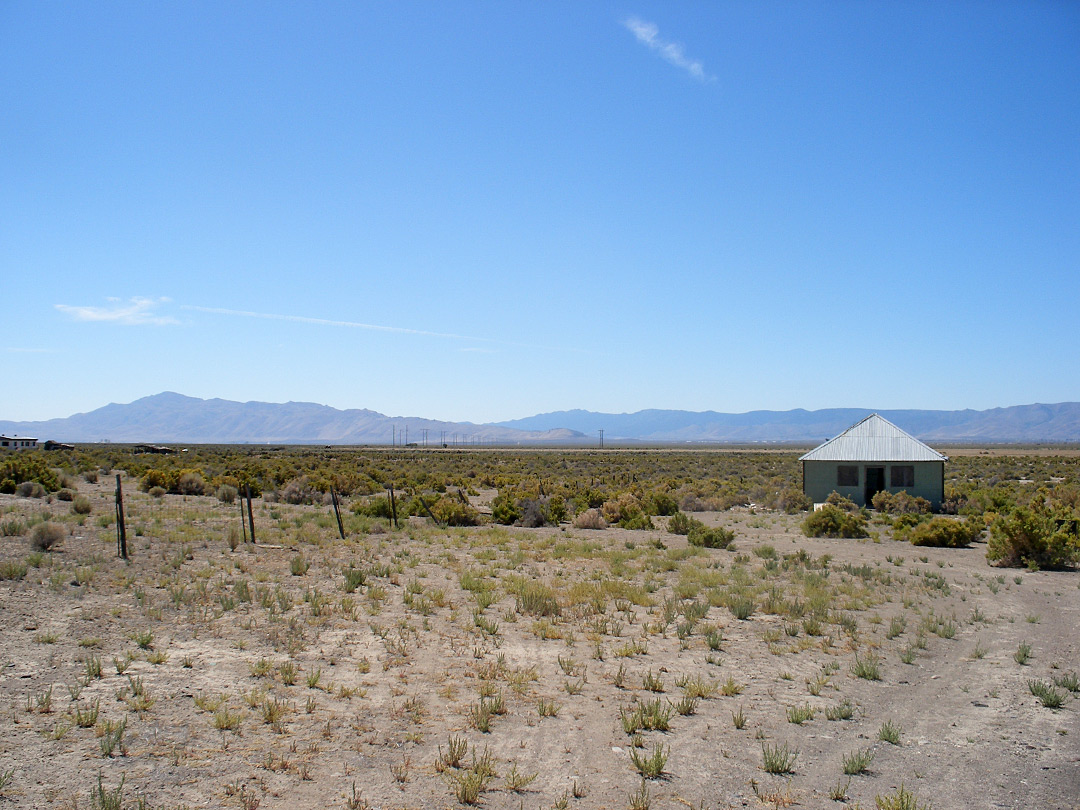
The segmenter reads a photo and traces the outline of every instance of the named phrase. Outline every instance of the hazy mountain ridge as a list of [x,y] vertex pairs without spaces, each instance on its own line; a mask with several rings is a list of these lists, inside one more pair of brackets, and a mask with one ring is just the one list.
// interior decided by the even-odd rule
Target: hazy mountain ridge
[[232,401],[219,399],[205,400],[167,392],[123,404],[110,404],[90,412],[41,422],[0,422],[0,431],[68,442],[92,442],[104,440],[123,442],[263,443],[390,444],[394,439],[403,444],[407,428],[409,442],[421,443],[424,429],[428,430],[427,444],[438,444],[444,432],[447,443],[466,436],[471,441],[525,442],[574,441],[575,433],[562,429],[534,431],[468,423],[459,423],[409,417],[391,417],[366,409],[339,410],[329,406],[302,402],[277,403]]
[[[437,445],[445,434],[446,441],[517,443],[595,443],[602,428],[608,441],[673,442],[797,442],[813,445],[839,433],[874,410],[865,408],[747,412],[739,414],[650,409],[628,414],[599,413],[582,410],[559,411],[493,424],[442,421],[415,417],[392,417],[367,409],[339,409],[308,402],[273,403],[199,399],[167,391],[126,404],[113,403],[87,413],[40,422],[0,421],[0,432],[68,442],[116,441],[121,442],[386,444],[403,442],[407,427],[409,443],[421,443],[426,428],[428,445]],[[921,439],[933,442],[1080,442],[1080,403],[1026,405],[984,410],[877,410],[882,416]]]
[[[601,428],[605,430],[605,440],[632,439],[644,441],[771,442],[819,442],[834,436],[875,410],[871,408],[839,408],[818,410],[756,411],[739,414],[669,410],[645,410],[628,414],[598,413],[580,410],[554,412],[498,423],[503,426],[529,430],[541,430],[556,424],[594,437]],[[970,409],[954,411],[932,410],[876,410],[882,416],[908,432],[924,440],[967,442],[1080,442],[1080,403],[1024,405],[978,411]]]

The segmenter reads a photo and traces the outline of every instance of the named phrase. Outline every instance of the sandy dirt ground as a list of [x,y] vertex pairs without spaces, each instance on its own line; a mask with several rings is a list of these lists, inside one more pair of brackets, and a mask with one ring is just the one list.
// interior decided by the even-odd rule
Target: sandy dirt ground
[[[991,568],[982,543],[960,550],[912,548],[878,527],[870,541],[806,539],[795,516],[738,510],[694,516],[735,530],[735,550],[698,549],[663,531],[438,527],[417,518],[397,529],[347,514],[348,540],[341,541],[328,508],[255,503],[261,544],[230,548],[229,533],[239,531],[238,508],[207,497],[127,495],[131,561],[116,559],[110,486],[79,484],[94,510],[80,522],[68,503],[0,496],[0,560],[14,565],[16,577],[0,581],[0,806],[89,808],[120,795],[120,807],[433,808],[460,806],[472,779],[480,806],[495,808],[872,807],[905,789],[923,806],[942,808],[1080,808],[1080,726],[1069,676],[1080,668],[1080,573]],[[33,557],[28,531],[41,517],[54,517],[68,534],[55,550]],[[668,730],[633,729],[635,708],[651,705],[667,717]],[[1042,682],[1064,698],[1061,709],[1046,708],[1031,692],[1031,682]],[[765,752],[794,754],[789,774],[766,773]],[[666,757],[659,776],[644,780],[631,758]],[[739,596],[752,600],[750,617],[737,620],[730,603]],[[363,582],[347,593],[345,568],[363,571]],[[845,766],[862,754],[864,772],[845,776]],[[898,732],[897,745],[881,739],[884,724]],[[456,768],[450,748],[468,746]]]

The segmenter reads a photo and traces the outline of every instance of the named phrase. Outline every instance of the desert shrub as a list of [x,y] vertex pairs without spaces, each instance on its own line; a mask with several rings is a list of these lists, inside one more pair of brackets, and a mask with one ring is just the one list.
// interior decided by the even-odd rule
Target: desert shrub
[[873,509],[890,514],[928,514],[931,510],[931,503],[924,498],[910,495],[905,491],[893,494],[886,491],[880,491],[872,498]]
[[694,546],[717,549],[727,549],[733,541],[735,536],[733,531],[719,527],[710,528],[700,524],[691,529],[687,536],[688,542]]
[[49,551],[64,538],[65,532],[64,527],[58,523],[48,522],[36,524],[31,531],[30,540],[32,548],[39,551]]
[[650,516],[641,511],[627,516],[617,523],[620,528],[635,530],[650,530],[655,528],[651,520]]
[[263,495],[264,487],[259,477],[260,473],[255,470],[243,470],[223,477],[219,484],[236,485],[238,497],[246,497],[249,491],[252,498],[256,498]]
[[898,512],[912,514],[929,514],[932,510],[932,505],[928,500],[919,496],[910,496],[905,490],[894,496],[893,502],[893,509]]
[[91,501],[84,495],[75,496],[72,506],[72,510],[75,514],[84,515],[90,514],[92,510]]
[[148,493],[152,498],[159,499],[163,497],[166,493],[165,487],[160,486],[153,486],[149,488]]
[[185,495],[198,496],[204,494],[206,489],[206,483],[201,473],[196,470],[182,470],[178,478],[176,487],[178,494]]
[[801,489],[794,487],[788,487],[778,493],[775,499],[774,506],[777,510],[782,511],[788,514],[794,514],[802,511],[806,511],[812,508],[812,502]]
[[9,560],[0,562],[0,580],[20,580],[24,578],[29,570],[27,564],[16,561]]
[[28,498],[43,498],[47,494],[46,490],[42,484],[36,481],[24,481],[17,486],[16,493],[19,497]]
[[825,504],[834,506],[846,512],[859,512],[859,507],[852,500],[834,491],[826,498]]
[[1017,507],[1007,514],[1001,515],[991,524],[987,555],[988,561],[1004,566],[1024,565],[1041,568],[1060,568],[1076,563],[1080,558],[1080,541],[1075,530],[1076,520],[1062,519],[1042,508]]
[[98,472],[95,470],[88,470],[83,472],[83,478],[87,483],[94,484],[98,483]]
[[238,493],[237,487],[227,484],[223,484],[217,488],[216,496],[220,502],[227,504],[234,504]]
[[821,508],[807,516],[802,525],[803,534],[810,537],[858,538],[867,536],[866,527],[867,523],[864,517],[856,512],[849,512],[836,505],[828,503]]
[[20,536],[24,534],[27,528],[25,523],[15,517],[0,521],[0,536],[6,537],[13,536]]
[[604,518],[609,524],[620,523],[624,520],[631,518],[643,512],[642,505],[639,499],[633,494],[624,492],[615,498],[606,500],[602,507],[602,513]]
[[148,493],[155,488],[160,488],[164,492],[171,490],[176,486],[178,478],[174,471],[170,471],[155,469],[149,469],[140,480],[139,489]]
[[545,517],[548,523],[555,525],[565,522],[568,518],[568,511],[566,503],[563,497],[559,495],[553,495],[548,498],[544,504]]
[[746,492],[738,491],[730,491],[722,493],[716,497],[708,499],[706,503],[712,511],[726,511],[738,506],[748,506],[752,502],[749,496]]
[[230,486],[237,489],[238,495],[240,491],[240,481],[238,475],[231,474],[226,474],[214,475],[210,482],[210,486],[216,493],[217,489],[223,486]]
[[56,494],[57,501],[70,502],[74,500],[75,494],[71,489],[65,488],[61,488]]
[[312,486],[305,475],[291,480],[278,492],[278,496],[281,501],[291,504],[313,504],[321,501],[321,494]]
[[302,576],[307,573],[310,567],[310,562],[305,559],[302,554],[298,554],[290,560],[290,571],[293,576]]
[[616,498],[605,501],[601,509],[603,517],[608,524],[617,524],[620,528],[633,529],[650,529],[654,528],[650,518],[639,498],[635,494],[623,492]]
[[677,511],[668,522],[667,530],[671,533],[679,535],[688,535],[692,529],[698,526],[705,526],[701,522],[688,516],[683,511]]
[[690,493],[683,496],[679,502],[680,510],[687,512],[694,512],[709,511],[710,505],[697,494]]
[[678,504],[674,497],[667,493],[659,492],[653,492],[648,495],[643,503],[645,514],[652,516],[669,516],[675,514],[678,509]]
[[523,516],[515,499],[509,490],[501,490],[492,502],[492,516],[494,521],[499,524],[510,525],[515,523]]
[[36,452],[23,450],[7,454],[7,458],[0,458],[0,494],[15,494],[21,484],[29,482],[37,483],[43,490],[41,495],[23,496],[27,497],[43,497],[46,492],[54,492],[62,487],[58,476]]
[[1080,486],[1073,484],[1062,484],[1054,489],[1053,501],[1056,505],[1073,512],[1080,513]]
[[351,510],[356,514],[371,517],[392,518],[392,510],[389,495],[382,497],[377,497],[355,503]]
[[546,522],[543,510],[543,505],[540,499],[525,499],[520,503],[521,512],[521,516],[517,522],[521,526],[529,528],[535,528],[544,526]]
[[608,497],[608,493],[601,489],[595,488],[591,486],[577,488],[572,495],[572,499],[573,507],[572,511],[575,516],[588,509],[593,508],[600,509]]
[[565,500],[560,496],[555,495],[548,497],[526,498],[518,502],[517,507],[521,514],[516,524],[525,527],[534,528],[546,525],[558,525],[566,520],[568,516]]
[[961,490],[951,483],[946,483],[944,487],[943,498],[939,508],[940,513],[954,515],[959,513],[961,507],[965,502],[964,494]]
[[970,517],[963,520],[958,520],[946,517],[936,517],[928,522],[919,523],[908,532],[908,538],[913,545],[955,548],[966,547],[981,534],[985,525],[977,518]]
[[607,528],[607,523],[604,518],[599,509],[592,508],[583,512],[576,517],[573,522],[574,528],[581,529],[603,529]]
[[891,524],[898,537],[904,536],[905,531],[922,523],[929,517],[911,513],[906,513],[898,515],[892,519]]
[[451,526],[474,526],[479,524],[479,514],[474,508],[455,498],[442,497],[431,507],[432,515],[441,523]]
[[537,616],[557,616],[561,612],[554,592],[551,588],[540,582],[523,579],[511,589],[516,598],[516,607],[519,613]]

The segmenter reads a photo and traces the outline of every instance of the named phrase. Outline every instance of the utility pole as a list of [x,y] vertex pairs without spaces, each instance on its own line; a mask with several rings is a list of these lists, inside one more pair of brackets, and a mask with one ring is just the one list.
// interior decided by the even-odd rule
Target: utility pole
[[604,430],[599,428],[599,447],[602,449],[604,446]]

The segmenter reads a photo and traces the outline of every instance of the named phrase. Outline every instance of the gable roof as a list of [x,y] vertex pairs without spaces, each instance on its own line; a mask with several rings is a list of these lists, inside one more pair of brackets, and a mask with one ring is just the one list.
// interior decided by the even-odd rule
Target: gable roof
[[801,457],[799,461],[947,461],[947,457],[929,447],[874,412],[839,435]]

